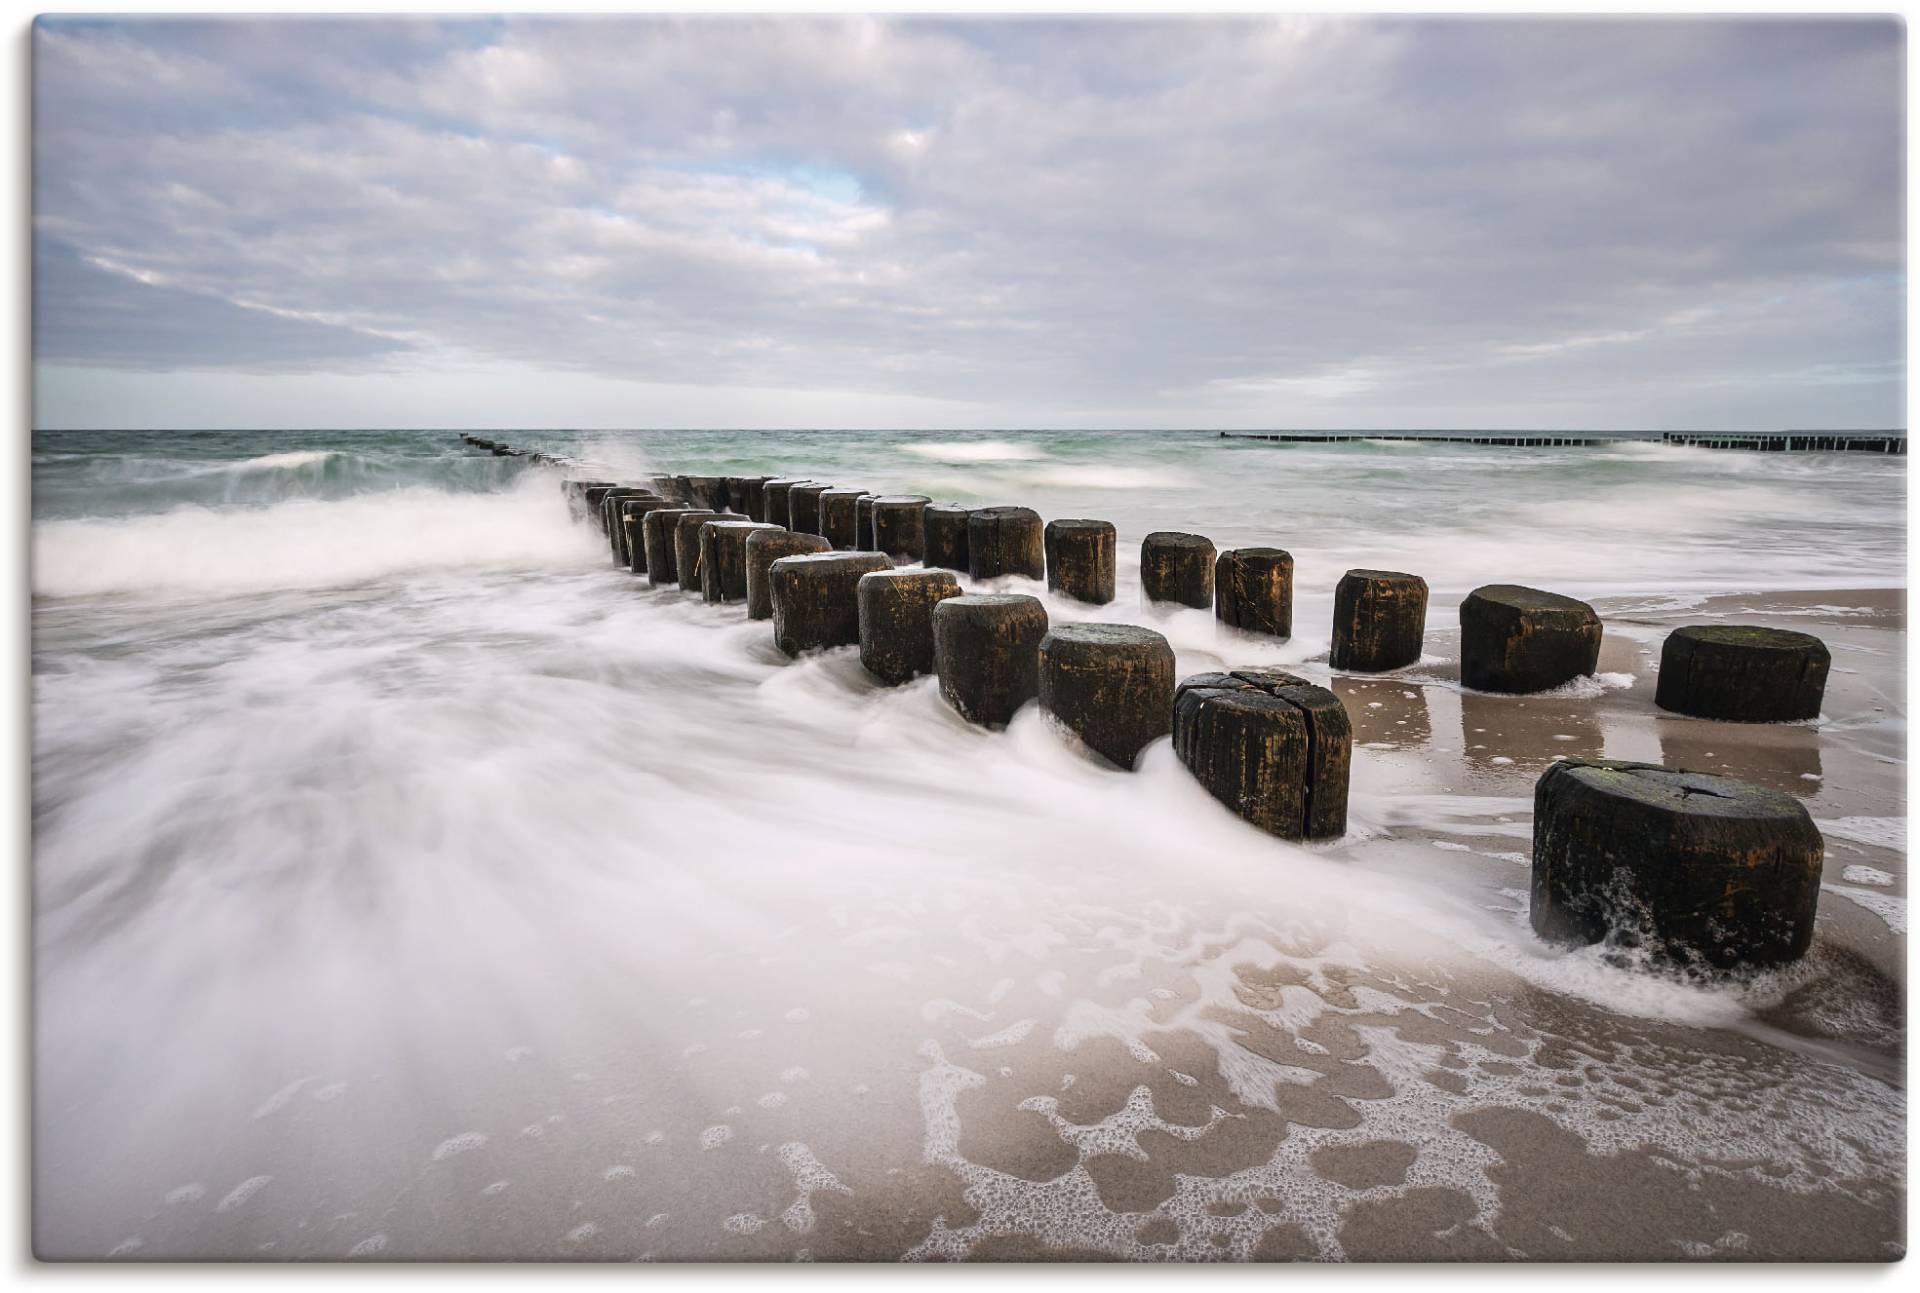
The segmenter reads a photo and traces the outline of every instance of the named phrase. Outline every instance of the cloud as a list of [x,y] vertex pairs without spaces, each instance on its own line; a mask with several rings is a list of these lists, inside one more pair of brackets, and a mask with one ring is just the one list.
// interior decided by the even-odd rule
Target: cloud
[[42,20],[35,28],[35,263],[57,266],[36,291],[37,360],[130,372],[329,372],[346,381],[515,367],[552,374],[559,422],[572,380],[704,389],[716,422],[767,403],[744,392],[847,392],[1013,424],[1597,425],[1896,424],[1903,419],[1902,31],[1893,21],[651,20]]

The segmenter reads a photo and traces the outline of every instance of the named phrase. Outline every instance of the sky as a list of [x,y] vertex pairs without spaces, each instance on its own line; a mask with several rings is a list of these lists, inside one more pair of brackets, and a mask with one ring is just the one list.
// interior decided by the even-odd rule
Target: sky
[[1771,428],[1904,426],[1904,31],[1896,21],[784,19],[43,19],[33,30],[35,427],[642,427]]

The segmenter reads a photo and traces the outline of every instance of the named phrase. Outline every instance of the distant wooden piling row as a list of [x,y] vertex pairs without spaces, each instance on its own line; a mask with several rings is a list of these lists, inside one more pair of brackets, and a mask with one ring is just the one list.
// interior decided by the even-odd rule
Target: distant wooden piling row
[[[1043,523],[1032,509],[941,504],[919,495],[878,494],[801,477],[674,476],[633,484],[567,479],[562,486],[574,518],[599,517],[617,564],[715,603],[745,602],[748,619],[771,620],[776,644],[788,656],[855,646],[868,673],[892,686],[932,673],[943,701],[972,723],[1004,728],[1030,700],[1100,760],[1126,771],[1160,737],[1213,797],[1255,827],[1285,840],[1329,840],[1345,834],[1353,735],[1348,713],[1333,692],[1280,669],[1240,669],[1177,680],[1173,648],[1158,631],[1128,624],[1050,623],[1045,604],[1025,592],[968,592],[955,571],[975,581],[1043,578],[1054,595],[1098,606],[1115,598],[1117,534],[1110,522],[1084,518]],[[1734,780],[1645,765],[1557,760],[1537,784],[1532,921],[1541,937],[1560,942],[1628,941],[1662,958],[1717,968],[1776,964],[1801,956],[1810,940],[1823,843],[1798,800]],[[1665,642],[1656,704],[1673,713],[1720,721],[1795,722],[1818,716],[1830,657],[1817,637],[1779,630],[1718,625],[1677,628]],[[1460,602],[1460,679],[1469,691],[1526,695],[1559,687],[1596,671],[1604,626],[1590,604],[1523,585],[1484,585]],[[1283,640],[1291,637],[1294,558],[1278,547],[1218,551],[1205,535],[1161,530],[1145,537],[1141,550],[1142,598],[1168,616],[1211,609],[1224,632]],[[1414,573],[1348,570],[1337,587],[1329,663],[1336,672],[1379,673],[1421,662],[1429,591]],[[475,437],[462,437],[478,449],[534,457]]]
[[[1787,432],[1662,432],[1659,443],[1712,449],[1775,452],[1866,452],[1905,455],[1907,435],[1899,431]],[[1619,436],[1576,436],[1541,433],[1484,433],[1429,431],[1397,432],[1221,432],[1219,438],[1294,443],[1340,443],[1371,441],[1446,443],[1501,447],[1595,447],[1623,442]]]

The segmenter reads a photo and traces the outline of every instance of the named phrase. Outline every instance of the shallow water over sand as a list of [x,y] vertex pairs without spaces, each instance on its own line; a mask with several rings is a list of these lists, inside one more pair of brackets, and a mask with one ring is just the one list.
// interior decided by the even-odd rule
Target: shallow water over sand
[[[506,436],[627,470],[800,471],[850,484],[1113,519],[1121,527],[1121,593],[1107,609],[1047,601],[1055,618],[1150,622],[1174,642],[1181,671],[1282,662],[1335,686],[1356,722],[1352,829],[1341,843],[1308,850],[1268,840],[1216,806],[1160,743],[1132,776],[1095,766],[1031,710],[1003,734],[967,728],[925,681],[883,690],[847,651],[789,664],[762,625],[611,569],[598,533],[570,523],[553,479],[432,436],[35,441],[36,1233],[42,1256],[885,1258],[1894,1257],[1903,1241],[1904,630],[1896,588],[1903,556],[1901,463],[1857,458],[1707,454],[1633,443],[1594,451],[1240,445],[1203,436]],[[1816,952],[1795,970],[1744,984],[1691,987],[1537,945],[1524,920],[1531,784],[1555,754],[1659,759],[1758,779],[1803,795],[1829,842]],[[1835,654],[1821,722],[1759,729],[1657,716],[1650,691],[1664,631],[1711,615],[1820,632]],[[1562,695],[1508,700],[1461,690],[1449,624],[1459,593],[1499,578],[1597,598],[1609,629],[1600,679]],[[1137,542],[1156,527],[1289,547],[1299,564],[1294,640],[1265,643],[1138,605]],[[1356,564],[1417,570],[1435,587],[1427,662],[1384,678],[1329,679],[1325,659],[1333,582]]]

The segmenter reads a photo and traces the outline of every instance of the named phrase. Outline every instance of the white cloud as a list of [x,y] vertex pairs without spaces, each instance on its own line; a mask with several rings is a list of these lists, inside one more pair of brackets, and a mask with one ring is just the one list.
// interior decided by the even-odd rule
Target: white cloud
[[[42,22],[36,29],[36,260],[109,271],[83,281],[56,270],[39,295],[38,358],[135,374],[283,372],[291,397],[304,373],[439,380],[463,363],[546,373],[557,420],[583,379],[704,390],[716,417],[768,407],[754,391],[854,392],[887,408],[959,409],[990,424],[1214,424],[1334,415],[1360,424],[1897,423],[1902,408],[1901,31],[1890,22],[925,21],[608,19],[604,20]],[[276,417],[272,383],[247,380],[260,420]]]

